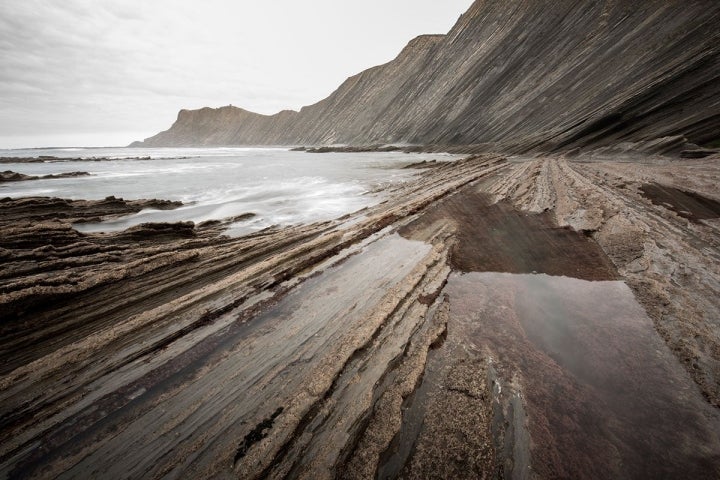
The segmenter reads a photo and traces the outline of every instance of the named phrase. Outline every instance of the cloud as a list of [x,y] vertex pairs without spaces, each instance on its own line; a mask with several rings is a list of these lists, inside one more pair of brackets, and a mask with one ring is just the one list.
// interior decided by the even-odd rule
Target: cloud
[[150,2],[142,0],[2,0],[0,8],[0,136],[44,136],[77,132],[95,133],[127,131],[147,131],[146,137],[169,126],[179,109],[231,104],[268,114],[313,103],[327,95],[348,76],[370,66],[391,60],[411,37],[423,33],[447,31],[459,14],[470,5],[471,0],[449,0],[442,3],[431,0],[369,0],[349,4],[333,0],[252,2],[229,0],[155,0]]

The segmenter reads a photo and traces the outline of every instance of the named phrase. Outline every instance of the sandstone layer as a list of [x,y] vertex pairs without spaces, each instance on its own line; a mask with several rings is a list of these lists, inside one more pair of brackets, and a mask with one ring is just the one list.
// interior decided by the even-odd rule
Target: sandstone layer
[[485,155],[420,170],[415,180],[396,186],[384,203],[334,221],[265,231],[238,239],[221,236],[222,223],[147,225],[110,235],[77,233],[69,222],[130,210],[140,205],[115,199],[93,202],[34,199],[4,200],[0,205],[3,230],[1,287],[3,369],[0,373],[0,475],[10,478],[178,478],[508,478],[679,478],[716,478],[720,472],[720,389],[720,256],[717,184],[720,172],[716,158],[675,161],[653,156],[642,162],[617,159],[513,158]]

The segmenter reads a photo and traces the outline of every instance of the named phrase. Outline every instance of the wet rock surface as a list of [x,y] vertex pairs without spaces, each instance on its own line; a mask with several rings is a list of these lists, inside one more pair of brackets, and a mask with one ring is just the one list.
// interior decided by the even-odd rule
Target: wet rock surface
[[100,161],[131,160],[149,160],[152,158],[148,156],[142,157],[125,157],[121,158],[103,157],[82,157],[84,158],[76,157],[60,157],[43,155],[45,156],[29,157],[0,157],[0,164],[19,163],[49,163],[72,162],[87,162],[91,161],[95,162]]
[[654,184],[646,184],[641,187],[642,193],[656,205],[663,206],[672,210],[682,217],[695,221],[705,219],[713,219],[720,218],[720,202],[694,192],[680,190],[675,188]]
[[22,174],[8,170],[0,173],[0,183],[7,182],[13,182],[31,180],[45,179],[66,178],[91,175],[87,172],[69,172],[57,174],[53,174],[38,176],[34,176]]
[[[495,422],[497,448],[500,477],[541,478],[712,478],[718,474],[720,455],[720,412],[708,404],[664,343],[630,291],[622,282],[591,282],[564,277],[491,273],[471,273],[452,276],[445,291],[451,299],[451,316],[454,320],[444,347],[448,352],[438,367],[453,375],[454,362],[484,359],[489,365],[473,370],[483,378],[490,367],[496,372],[492,381],[496,388],[490,398],[496,413]],[[445,424],[441,428],[463,431]],[[444,397],[442,389],[434,395]]]
[[7,226],[24,221],[35,222],[46,220],[62,220],[71,223],[79,223],[95,221],[99,218],[125,215],[138,212],[145,208],[162,209],[172,209],[181,206],[182,202],[155,199],[145,200],[127,200],[110,196],[102,200],[71,200],[52,197],[44,197],[0,198],[0,208],[2,208],[0,219],[0,225]]
[[516,209],[507,201],[493,202],[491,196],[480,191],[478,187],[468,187],[439,204],[428,208],[426,214],[400,231],[412,239],[414,233],[434,223],[451,220],[456,228],[455,235],[456,241],[452,248],[451,265],[455,270],[464,272],[483,271],[518,273],[546,273],[552,275],[566,275],[589,280],[605,280],[618,278],[615,269],[600,247],[581,232],[576,231],[569,227],[558,228],[552,214],[547,212],[537,213],[524,212]]
[[0,200],[2,235],[0,285],[2,371],[0,377],[0,473],[7,478],[172,478],[616,478],[669,477],[718,478],[720,360],[718,218],[684,218],[667,205],[653,203],[642,190],[650,183],[716,200],[720,168],[708,159],[626,161],[580,157],[507,158],[483,155],[420,170],[413,181],[395,186],[381,204],[331,222],[269,229],[241,238],[222,237],[223,221],[202,224],[147,224],[113,234],[80,234],[71,223],[173,203],[111,199],[89,202],[42,198]]

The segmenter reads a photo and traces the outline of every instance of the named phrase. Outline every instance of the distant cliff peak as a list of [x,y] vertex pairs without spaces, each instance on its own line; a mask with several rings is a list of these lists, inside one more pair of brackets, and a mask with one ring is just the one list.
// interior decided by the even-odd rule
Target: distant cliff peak
[[516,152],[568,150],[637,142],[656,145],[661,138],[684,138],[700,145],[720,142],[720,36],[716,27],[720,20],[720,2],[641,2],[619,1],[589,2],[557,2],[548,0],[507,2],[489,0],[475,2],[447,35],[422,35],[410,41],[394,60],[352,76],[326,99],[301,109],[265,116],[231,106],[181,111],[172,127],[134,146],[170,146],[416,143],[447,144],[487,144],[500,151]]

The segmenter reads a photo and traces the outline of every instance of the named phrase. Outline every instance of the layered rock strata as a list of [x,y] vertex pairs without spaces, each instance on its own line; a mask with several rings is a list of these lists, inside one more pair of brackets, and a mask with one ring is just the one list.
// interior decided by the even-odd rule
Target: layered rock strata
[[425,35],[412,40],[396,59],[349,78],[327,98],[311,106],[267,116],[232,107],[181,110],[173,127],[133,146],[300,145],[399,143],[454,145],[487,144],[486,151],[519,152],[583,149],[633,142],[648,151],[681,151],[686,143],[717,146],[720,123],[720,34],[716,27],[720,17],[720,4],[711,1],[687,2],[678,0],[642,2],[607,0],[595,2],[477,0],[447,35]]
[[[719,305],[717,160],[581,161],[550,157],[509,161],[500,156],[479,156],[421,171],[416,180],[394,187],[386,202],[334,221],[267,231],[236,239],[221,236],[221,224],[141,226],[147,234],[79,234],[63,221],[43,221],[35,242],[17,240],[4,244],[1,289],[3,370],[0,375],[0,471],[6,478],[51,477],[340,478],[453,476],[462,477],[537,475],[541,478],[617,478],[639,474],[717,478],[720,457]],[[25,212],[78,219],[83,205],[93,217],[100,205],[33,199]],[[33,224],[23,222],[19,200],[0,203],[3,230],[34,235]]]
[[6,171],[0,172],[0,183],[9,182],[14,182],[31,180],[48,179],[68,178],[91,175],[87,172],[68,172],[56,174],[51,174],[39,176],[22,174],[8,170]]

